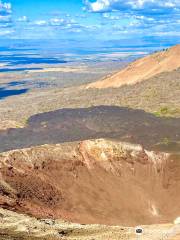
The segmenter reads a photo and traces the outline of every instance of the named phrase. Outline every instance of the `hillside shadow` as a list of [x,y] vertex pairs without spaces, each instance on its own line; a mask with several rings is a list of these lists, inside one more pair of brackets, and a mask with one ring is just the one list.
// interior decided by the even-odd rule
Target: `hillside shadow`
[[27,89],[20,89],[16,90],[15,88],[15,90],[11,90],[4,88],[0,88],[0,100],[4,99],[11,96],[20,95],[25,93],[29,90]]
[[11,129],[0,132],[0,152],[14,149],[46,144],[52,144],[89,139],[96,138],[111,138],[119,140],[142,144],[147,148],[151,148],[153,145],[166,139],[169,141],[180,141],[180,119],[166,118],[160,118],[153,115],[154,114],[147,113],[141,110],[135,110],[123,107],[105,106],[76,109],[62,109],[55,111],[34,115],[29,119],[26,127],[21,129]]
[[44,68],[32,68],[26,67],[28,68],[0,68],[0,73],[13,72],[30,71],[31,70],[41,70]]

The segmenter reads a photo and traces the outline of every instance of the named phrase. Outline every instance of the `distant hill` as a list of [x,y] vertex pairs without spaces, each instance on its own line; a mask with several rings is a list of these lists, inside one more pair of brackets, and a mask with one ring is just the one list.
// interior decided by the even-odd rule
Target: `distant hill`
[[160,51],[137,60],[127,66],[127,67],[113,75],[106,78],[93,83],[87,85],[87,88],[106,88],[110,87],[117,88],[123,85],[127,84],[134,84],[136,83],[152,77],[160,73],[166,72],[170,72],[180,67],[180,44],[175,46],[174,46],[166,50]]

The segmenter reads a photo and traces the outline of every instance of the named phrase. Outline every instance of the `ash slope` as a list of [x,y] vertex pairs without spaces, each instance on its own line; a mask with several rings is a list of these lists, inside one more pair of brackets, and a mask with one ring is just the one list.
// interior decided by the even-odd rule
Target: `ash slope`
[[39,114],[36,115],[30,118],[26,127],[18,129],[11,129],[0,131],[0,150],[1,152],[15,149],[28,147],[45,144],[68,142],[96,138],[112,138],[141,144],[145,147],[151,149],[157,144],[165,142],[171,143],[180,141],[180,122],[179,118],[161,118],[145,112],[144,111],[110,106],[100,106],[96,107],[75,109],[62,109],[55,111]]
[[160,73],[166,72],[170,72],[180,67],[180,45],[176,45],[169,49],[150,55],[140,59],[130,64],[126,68],[119,72],[111,76],[104,79],[88,85],[87,88],[103,88],[114,87],[116,88],[121,86],[125,84],[134,84],[143,80],[148,79]]
[[36,217],[60,218],[73,222],[88,224],[98,223],[99,224],[132,226],[142,224],[155,224],[172,222],[179,215],[180,209],[180,155],[158,152],[148,151],[141,146],[122,142],[112,141],[104,139],[97,139],[78,142],[54,145],[48,145],[26,149],[17,150],[4,153],[0,155],[1,178],[0,179],[0,206],[9,209],[15,210],[23,213],[27,213]]
[[[93,225],[88,225],[74,224],[66,222],[61,221],[61,220],[41,219],[38,220],[29,216],[15,213],[7,210],[0,209],[0,224],[0,233],[0,239],[3,240],[53,240],[90,240],[94,239],[99,240],[132,240],[136,237],[134,228],[120,227],[115,226]],[[143,236],[143,240],[159,240],[164,239],[175,240],[179,240],[180,236],[179,234],[180,230],[177,225],[169,224],[161,225],[143,226],[144,232]]]

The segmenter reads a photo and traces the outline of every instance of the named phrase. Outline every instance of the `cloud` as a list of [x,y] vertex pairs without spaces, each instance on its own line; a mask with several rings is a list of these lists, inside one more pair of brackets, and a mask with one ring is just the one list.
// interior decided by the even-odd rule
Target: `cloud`
[[180,8],[180,1],[178,0],[125,0],[127,1],[121,0],[97,0],[94,2],[88,1],[90,0],[85,0],[86,9],[92,12],[109,12],[113,11],[132,12],[130,11],[137,12],[144,12],[148,13],[154,12],[154,14],[159,13],[167,13],[167,9],[169,12]]
[[52,18],[51,20],[50,18],[49,24],[53,26],[61,26],[65,24],[66,24],[66,20],[62,18]]
[[49,25],[47,24],[49,23],[45,20],[37,20],[33,22],[32,25],[45,26]]
[[27,16],[21,16],[23,17],[20,17],[16,20],[19,22],[28,22],[29,20]]
[[69,24],[76,24],[76,21],[73,19],[69,18],[69,16],[66,16],[66,18],[60,18],[56,17],[58,18],[53,18],[49,20],[49,25],[54,26],[67,26]]
[[109,0],[97,0],[97,1],[92,3],[88,1],[85,2],[86,5],[90,11],[95,12],[105,12],[109,10],[110,10],[111,5],[111,1]]
[[10,15],[12,11],[11,6],[11,4],[9,3],[3,3],[1,0],[0,3],[0,14],[1,16],[5,16]]
[[78,28],[76,27],[80,25],[73,19],[67,18],[62,18],[54,17],[56,18],[52,18],[47,20],[37,20],[31,23],[31,25],[45,26],[49,27],[53,27],[61,29],[65,29],[74,28],[72,27],[76,28]]
[[164,36],[172,34],[172,36],[179,35],[174,33],[180,32],[180,22],[178,22],[180,18],[180,0],[125,0],[127,1],[121,0],[84,0],[85,6],[85,10],[92,13],[99,13],[103,20],[102,23],[106,29],[107,34],[111,32],[112,35],[116,35],[125,36],[123,35],[135,36],[135,35],[140,37],[144,35],[155,34],[159,32],[164,32]]
[[11,20],[11,16],[1,16],[0,14],[0,23],[9,23],[13,20]]
[[[12,23],[11,12],[12,14],[11,4],[9,3],[3,3],[1,0],[0,3],[0,35],[2,36],[7,35],[13,31],[10,28],[12,27]],[[9,27],[9,31],[8,29]]]
[[14,30],[1,30],[0,32],[0,36],[4,36],[11,35],[13,32],[14,34]]
[[111,20],[120,20],[120,16],[110,15],[112,14],[107,13],[103,13],[102,17],[103,15],[103,18]]

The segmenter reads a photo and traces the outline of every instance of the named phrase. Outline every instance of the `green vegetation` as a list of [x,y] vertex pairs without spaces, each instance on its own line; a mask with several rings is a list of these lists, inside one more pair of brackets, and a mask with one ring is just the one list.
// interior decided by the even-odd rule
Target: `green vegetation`
[[161,107],[160,110],[155,112],[154,115],[158,117],[169,117],[173,116],[172,117],[177,114],[180,113],[180,109],[176,108],[177,109],[173,108],[175,109],[171,108],[170,108],[166,106],[165,107]]
[[167,138],[163,138],[162,143],[165,145],[169,145],[171,143],[170,139],[166,137]]

